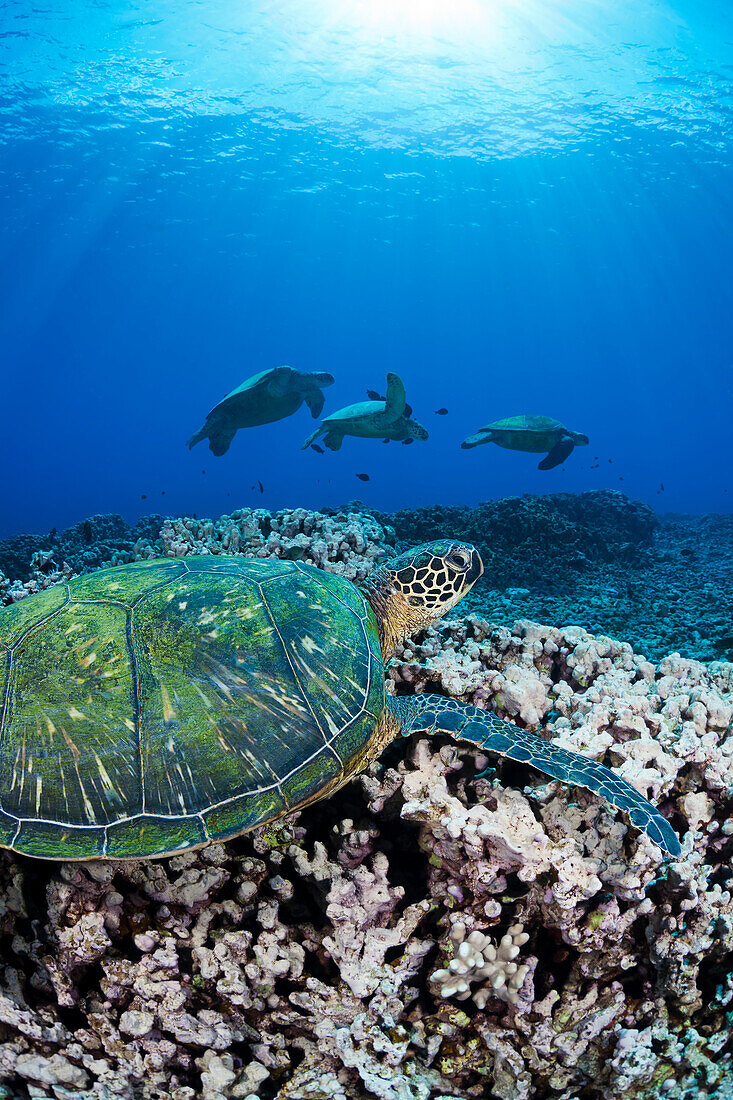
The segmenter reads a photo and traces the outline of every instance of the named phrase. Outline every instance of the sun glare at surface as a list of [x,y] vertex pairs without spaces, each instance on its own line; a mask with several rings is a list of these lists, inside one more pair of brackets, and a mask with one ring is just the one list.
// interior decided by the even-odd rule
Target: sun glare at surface
[[368,37],[425,36],[446,37],[450,39],[470,37],[471,32],[480,26],[495,5],[477,0],[373,0],[327,0],[328,18],[352,27],[355,32]]
[[[730,120],[727,48],[733,16],[705,21],[693,0],[534,0],[202,0],[190,4],[161,0],[151,21],[147,0],[130,0],[120,12],[104,5],[71,5],[56,13],[19,11],[12,39],[15,70],[54,110],[87,109],[93,101],[102,115],[118,102],[122,116],[144,123],[161,117],[231,116],[268,123],[277,115],[290,128],[311,128],[347,146],[434,151],[438,154],[497,158],[573,148],[597,134],[630,123],[715,152],[725,146]],[[38,123],[22,113],[16,122],[34,135]],[[0,91],[15,78],[0,68]]]

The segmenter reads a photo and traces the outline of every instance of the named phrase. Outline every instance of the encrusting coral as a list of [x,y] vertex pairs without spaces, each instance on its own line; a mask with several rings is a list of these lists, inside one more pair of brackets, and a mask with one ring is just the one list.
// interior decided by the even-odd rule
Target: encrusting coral
[[[329,799],[231,842],[159,861],[47,864],[0,851],[0,1096],[58,1100],[328,1100],[444,1100],[449,1097],[513,1100],[658,1100],[733,1095],[729,1042],[733,1005],[733,808],[733,664],[702,664],[673,655],[653,664],[616,639],[519,620],[511,630],[470,615],[445,623],[402,646],[388,669],[388,689],[400,693],[435,691],[473,701],[613,766],[666,813],[683,839],[683,856],[660,866],[658,849],[594,796],[545,781],[521,764],[494,760],[446,739],[416,738],[392,744],[364,774]],[[361,575],[390,545],[383,526],[344,514],[305,533],[306,517],[277,532],[280,548]],[[170,550],[235,552],[232,536],[174,521],[161,526]],[[244,519],[237,550],[274,552]]]

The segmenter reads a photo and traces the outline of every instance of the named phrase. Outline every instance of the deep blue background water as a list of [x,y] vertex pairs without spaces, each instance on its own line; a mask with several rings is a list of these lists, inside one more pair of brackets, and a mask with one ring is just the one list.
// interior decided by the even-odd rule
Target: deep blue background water
[[[429,502],[459,503],[525,492],[618,488],[663,510],[731,511],[733,386],[731,325],[733,7],[716,2],[557,2],[352,3],[323,0],[260,5],[240,0],[53,3],[43,9],[15,0],[0,12],[0,419],[0,535],[65,526],[97,511],[217,514],[247,505],[316,507],[356,498],[385,509]],[[326,396],[326,413],[383,387],[386,370],[398,370],[430,440],[410,447],[348,438],[338,454],[299,451],[314,423],[305,407],[290,420],[240,433],[223,459],[184,444],[217,400],[249,375],[282,363],[337,376]],[[559,469],[541,473],[536,457],[487,447],[461,452],[460,440],[494,418],[524,411],[554,415],[592,439]]]

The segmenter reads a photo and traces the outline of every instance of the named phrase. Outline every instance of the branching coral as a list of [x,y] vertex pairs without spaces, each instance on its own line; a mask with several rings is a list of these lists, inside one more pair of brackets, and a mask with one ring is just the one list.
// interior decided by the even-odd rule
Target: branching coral
[[[443,998],[454,997],[458,1000],[472,999],[479,1009],[483,1009],[492,995],[511,1004],[518,1004],[518,994],[529,971],[529,965],[515,963],[522,946],[530,939],[521,924],[512,925],[501,939],[497,948],[488,935],[476,929],[468,934],[464,922],[456,921],[451,928],[450,938],[455,946],[455,956],[449,961],[447,969],[440,969],[432,973],[429,979]],[[471,990],[471,982],[486,980],[484,986],[476,991]]]

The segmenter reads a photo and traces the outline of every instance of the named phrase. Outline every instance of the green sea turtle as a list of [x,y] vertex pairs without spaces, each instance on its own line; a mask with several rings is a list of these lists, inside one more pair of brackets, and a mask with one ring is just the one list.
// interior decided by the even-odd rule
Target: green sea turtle
[[203,427],[186,442],[190,449],[205,438],[209,438],[209,448],[216,457],[226,453],[238,429],[257,426],[282,419],[296,412],[304,401],[315,419],[321,415],[325,398],[321,389],[334,383],[333,375],[323,372],[299,372],[288,366],[281,366],[253,375],[221,400],[209,413]]
[[425,441],[428,437],[428,431],[414,419],[406,414],[405,388],[399,376],[388,372],[386,398],[360,402],[341,409],[325,418],[319,427],[302,443],[302,449],[306,449],[321,435],[325,435],[324,444],[334,452],[340,449],[345,435],[394,441],[411,442],[415,440]]
[[482,428],[477,433],[462,441],[461,448],[466,449],[492,442],[503,448],[525,452],[536,453],[549,452],[538,464],[539,469],[548,470],[558,466],[570,455],[575,446],[587,445],[589,440],[586,435],[568,430],[560,421],[545,416],[524,414],[498,420]]
[[603,795],[667,852],[679,853],[679,842],[669,823],[644,797],[611,770],[473,706],[437,695],[386,696],[384,666],[399,641],[439,618],[465,594],[482,572],[481,558],[471,545],[441,541],[418,547],[375,569],[359,588],[341,576],[293,561],[204,556],[147,560],[81,576],[0,609],[0,845],[28,855],[56,859],[142,858],[166,855],[228,839],[324,797],[357,774],[398,734],[444,732]]

